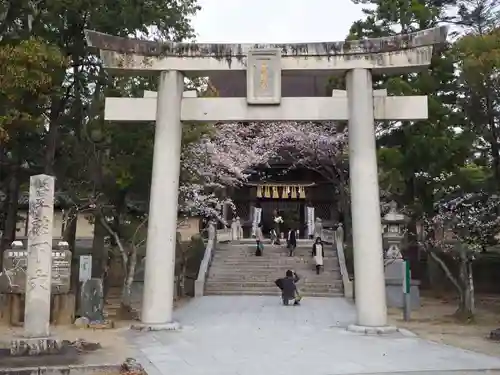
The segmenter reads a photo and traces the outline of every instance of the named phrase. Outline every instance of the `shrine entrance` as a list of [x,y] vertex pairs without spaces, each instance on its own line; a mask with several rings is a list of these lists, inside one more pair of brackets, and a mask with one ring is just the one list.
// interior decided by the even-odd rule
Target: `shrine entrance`
[[275,212],[283,218],[284,222],[281,226],[282,231],[285,232],[290,229],[299,229],[301,237],[302,237],[306,231],[305,224],[305,202],[297,200],[293,201],[280,199],[259,199],[256,206],[262,208],[262,217],[261,221],[264,229],[264,233],[268,233],[274,226],[273,217],[274,219]]
[[[306,185],[302,184],[266,183],[256,185],[256,199],[255,208],[262,208],[261,217],[261,221],[263,228],[265,234],[269,233],[271,229],[275,228],[274,219],[276,215],[281,216],[284,222],[280,227],[282,233],[286,233],[290,229],[298,229],[302,236],[306,231],[305,215],[306,199]],[[309,187],[315,184],[308,184]]]
[[[372,74],[396,75],[429,69],[434,46],[446,42],[447,27],[440,27],[413,33],[373,39],[332,42],[284,44],[208,44],[161,42],[124,38],[86,30],[88,45],[100,50],[104,67],[115,72],[132,75],[159,75],[158,95],[141,98],[106,98],[104,120],[156,122],[147,242],[145,280],[141,321],[147,329],[171,329],[176,326],[173,320],[174,273],[182,127],[183,122],[314,121],[348,121],[349,165],[357,321],[360,330],[387,327],[387,308],[386,304],[375,129],[374,120],[402,121],[428,119],[427,96],[389,96],[387,90],[373,90]],[[213,98],[197,97],[195,92],[184,93],[184,76],[209,78],[219,95]],[[346,90],[325,91],[330,78],[335,75],[345,77]]]

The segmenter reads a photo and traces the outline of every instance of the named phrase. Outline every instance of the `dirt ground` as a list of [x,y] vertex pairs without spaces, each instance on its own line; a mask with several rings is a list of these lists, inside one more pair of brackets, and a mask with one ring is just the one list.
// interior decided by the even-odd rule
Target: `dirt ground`
[[401,309],[389,309],[389,320],[391,324],[410,330],[422,338],[441,343],[495,356],[500,356],[500,343],[495,342],[488,339],[490,331],[500,327],[500,296],[476,296],[476,303],[477,309],[474,321],[468,322],[458,321],[453,315],[456,310],[457,303],[453,297],[435,297],[427,296],[421,298],[422,305],[420,309],[412,311],[411,322],[404,322]]
[[[109,329],[98,329],[78,328],[74,326],[55,326],[51,327],[51,334],[59,339],[73,342],[77,340],[82,340],[93,343],[99,343],[102,348],[94,352],[85,353],[81,358],[80,363],[96,365],[107,364],[121,364],[127,357],[134,357],[134,348],[127,342],[125,333],[129,330],[134,321],[116,321],[113,315],[108,317],[115,322],[115,328]],[[10,342],[13,337],[21,336],[23,332],[23,327],[8,327],[0,324],[0,343]],[[188,302],[188,299],[180,299],[174,302],[174,308],[178,308]]]

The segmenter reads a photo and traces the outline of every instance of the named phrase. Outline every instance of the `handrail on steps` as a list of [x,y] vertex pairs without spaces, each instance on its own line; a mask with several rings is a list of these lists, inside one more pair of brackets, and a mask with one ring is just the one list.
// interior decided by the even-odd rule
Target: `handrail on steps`
[[217,231],[214,223],[210,223],[208,229],[208,237],[202,262],[201,262],[197,278],[195,282],[195,297],[200,297],[204,295],[205,283],[208,275],[208,271],[212,261],[213,257],[214,251],[218,243],[223,242],[227,242],[231,240],[231,233],[230,228],[226,228],[218,230]]
[[347,268],[344,250],[344,229],[340,226],[335,230],[322,229],[322,239],[326,242],[331,243],[335,245],[337,250],[337,254],[343,285],[344,293],[344,297],[352,299],[353,297],[353,284],[349,277],[349,274]]

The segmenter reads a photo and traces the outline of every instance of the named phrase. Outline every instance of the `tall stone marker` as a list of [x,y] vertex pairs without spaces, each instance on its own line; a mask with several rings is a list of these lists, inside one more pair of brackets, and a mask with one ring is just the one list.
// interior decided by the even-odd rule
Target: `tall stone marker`
[[[394,329],[387,324],[381,221],[374,120],[393,120],[397,121],[427,119],[427,96],[393,96],[373,89],[372,74],[398,75],[429,69],[435,46],[446,42],[447,27],[438,27],[409,34],[353,41],[277,44],[214,44],[159,42],[124,38],[86,30],[88,45],[99,50],[104,66],[115,73],[133,75],[157,75],[159,79],[158,94],[137,98],[106,98],[105,119],[111,121],[156,121],[148,234],[142,323],[152,329],[171,328],[175,249],[175,242],[180,152],[180,137],[183,122],[240,121],[325,121],[348,120],[349,158],[357,324],[349,328],[361,332],[388,332]],[[217,98],[183,96],[183,75],[191,77],[208,77],[218,93]],[[326,93],[329,78],[336,75],[345,77],[347,91]]]
[[46,175],[36,175],[30,177],[29,209],[27,263],[24,328],[26,338],[43,338],[49,336],[51,291],[52,251],[53,225],[54,199],[54,177]]

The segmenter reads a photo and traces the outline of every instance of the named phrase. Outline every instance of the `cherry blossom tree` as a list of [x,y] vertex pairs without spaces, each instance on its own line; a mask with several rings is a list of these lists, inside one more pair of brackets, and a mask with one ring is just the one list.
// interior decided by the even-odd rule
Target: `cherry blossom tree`
[[182,176],[180,190],[180,211],[186,214],[197,215],[214,218],[223,221],[221,214],[223,205],[227,204],[234,208],[232,201],[221,193],[227,186],[240,186],[249,178],[256,166],[265,164],[276,154],[275,141],[269,126],[256,123],[223,123],[225,124],[215,124],[213,134],[209,134],[184,148],[182,155]]
[[[500,232],[500,220],[498,216],[498,212],[500,205],[500,198],[483,191],[468,193],[456,192],[435,203],[435,211],[433,215],[427,214],[423,217],[422,234],[422,245],[429,255],[441,268],[456,290],[459,298],[457,316],[463,319],[471,319],[474,314],[474,289],[472,264],[476,257],[477,253],[498,242],[495,236]],[[449,267],[444,258],[452,259],[456,266],[456,270]]]
[[204,138],[186,148],[183,153],[183,170],[185,176],[189,176],[181,187],[181,211],[188,213],[214,217],[219,219],[223,204],[232,204],[227,198],[222,198],[216,193],[227,186],[240,186],[256,171],[256,167],[266,166],[272,161],[283,159],[291,163],[290,168],[303,167],[317,171],[328,181],[334,182],[338,187],[342,202],[347,206],[347,170],[345,161],[346,143],[346,131],[338,131],[336,124],[331,123],[295,122],[259,122],[241,123],[223,123],[215,125],[213,135]]
[[340,209],[345,216],[349,213],[348,167],[347,130],[339,124],[328,122],[317,123],[313,122],[288,122],[275,124],[276,128],[273,132],[274,136],[273,142],[273,148],[277,156],[291,162],[293,167],[304,167],[310,170],[314,170],[335,186],[340,202]]

